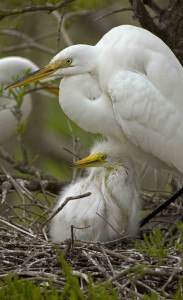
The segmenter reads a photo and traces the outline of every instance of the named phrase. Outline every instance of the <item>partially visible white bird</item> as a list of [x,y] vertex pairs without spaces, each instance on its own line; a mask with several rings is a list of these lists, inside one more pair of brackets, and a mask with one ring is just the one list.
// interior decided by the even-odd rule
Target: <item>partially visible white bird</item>
[[[5,57],[0,59],[0,84],[6,84],[12,80],[16,75],[23,76],[27,72],[33,72],[37,70],[38,66],[29,59],[17,56],[11,56]],[[16,119],[11,110],[17,105],[16,101],[7,91],[3,91],[2,95],[0,95],[0,129],[1,127],[0,136],[0,146],[16,131]],[[21,121],[24,122],[28,117],[31,111],[32,107],[31,95],[32,94],[28,93],[24,95],[23,100],[21,107],[21,111],[22,115]],[[56,87],[52,87],[48,85],[44,85],[42,88],[38,89],[38,92],[45,95],[54,96],[58,96],[58,92]]]
[[[133,158],[145,159],[155,167],[172,169],[183,175],[183,161],[182,157],[183,141],[183,68],[173,53],[165,43],[153,34],[144,29],[128,25],[124,25],[112,29],[102,38],[96,46],[82,45],[76,45],[66,48],[55,56],[48,65],[29,76],[25,77],[17,82],[10,85],[12,87],[20,86],[36,80],[41,80],[45,78],[65,77],[60,83],[60,103],[66,115],[85,130],[103,134],[115,142],[120,141]],[[88,79],[88,75],[83,73],[89,73],[92,79],[96,81],[101,90],[100,96],[93,100],[88,96],[89,92],[83,87]]]
[[50,233],[51,239],[55,242],[59,242],[63,241],[71,236],[71,224],[80,229],[74,229],[74,235],[76,239],[92,241],[109,241],[125,235],[130,235],[134,236],[138,230],[139,219],[140,201],[138,191],[137,175],[132,161],[123,153],[120,144],[113,145],[106,141],[102,141],[95,144],[91,151],[91,155],[75,163],[74,166],[78,168],[91,168],[88,172],[87,176],[81,178],[75,183],[69,185],[61,193],[59,197],[58,202],[55,208],[56,209],[63,203],[66,197],[79,195],[90,191],[92,194],[86,198],[69,201],[63,209],[56,214],[53,218],[50,225]]
[[[29,70],[31,72],[37,70],[38,66],[28,59],[22,57],[14,56],[2,58],[0,60],[0,84],[9,82],[17,75],[21,76],[25,75],[25,72]],[[1,145],[10,137],[12,133],[16,131],[16,121],[15,117],[11,111],[11,110],[16,104],[16,100],[12,98],[8,95],[7,91],[4,91],[3,95],[0,96],[0,129],[1,127],[0,136],[0,143]],[[31,111],[32,106],[30,94],[25,94],[23,102],[21,107],[22,117],[22,121],[25,121],[28,117]]]

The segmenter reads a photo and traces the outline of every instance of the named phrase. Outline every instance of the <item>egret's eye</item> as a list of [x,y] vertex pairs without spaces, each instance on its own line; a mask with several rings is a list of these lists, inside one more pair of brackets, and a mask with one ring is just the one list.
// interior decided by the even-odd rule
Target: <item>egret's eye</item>
[[106,159],[106,155],[102,155],[104,156],[101,156],[101,160],[105,160]]
[[71,64],[72,60],[71,59],[67,59],[69,60],[66,60],[66,64]]

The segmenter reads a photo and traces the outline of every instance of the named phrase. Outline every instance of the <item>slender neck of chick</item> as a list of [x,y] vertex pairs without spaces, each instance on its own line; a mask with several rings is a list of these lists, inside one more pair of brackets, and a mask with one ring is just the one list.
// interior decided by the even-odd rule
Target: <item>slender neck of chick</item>
[[104,169],[106,168],[100,167],[93,167],[88,169],[89,174],[88,179],[89,182],[93,181],[97,184],[98,182],[100,185],[107,172],[108,171]]
[[[101,184],[102,183],[104,189],[107,189],[113,196],[116,199],[120,198],[120,195],[123,194],[123,189],[125,188],[129,188],[132,184],[137,191],[138,189],[138,176],[136,171],[134,165],[130,159],[126,158],[121,163],[120,161],[116,164],[109,166],[94,167],[89,169],[89,173],[88,180],[91,181],[96,181],[94,182]],[[119,188],[121,191],[121,193],[119,193]]]
[[134,199],[134,192],[136,196],[137,194],[138,196],[138,177],[134,166],[131,160],[127,158],[121,163],[120,162],[116,165],[110,167],[104,168],[105,170],[105,174],[103,182],[103,193],[110,193],[110,195],[115,201],[118,205],[122,206],[127,209],[129,208],[129,203],[133,201]]

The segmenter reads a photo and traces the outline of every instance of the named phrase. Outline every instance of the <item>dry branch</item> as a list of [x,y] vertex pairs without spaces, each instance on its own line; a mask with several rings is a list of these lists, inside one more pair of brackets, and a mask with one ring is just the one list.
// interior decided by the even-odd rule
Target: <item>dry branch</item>
[[82,194],[70,197],[67,197],[64,201],[50,216],[42,225],[43,227],[59,212],[64,208],[69,201],[81,199],[87,197],[91,195],[91,192],[87,192],[87,193]]
[[68,4],[74,1],[75,0],[64,0],[54,5],[48,4],[42,5],[30,6],[23,8],[19,9],[5,10],[0,10],[0,20],[1,20],[9,16],[22,14],[41,11],[46,11],[50,13],[51,12],[58,9],[63,8]]
[[40,172],[42,179],[52,179],[56,180],[56,178],[52,176],[47,174],[43,174],[41,171],[34,167],[26,163],[26,164],[21,161],[16,160],[13,156],[9,154],[1,148],[0,149],[0,157],[10,163],[13,167],[15,169],[23,173],[36,176],[36,173],[39,172]]

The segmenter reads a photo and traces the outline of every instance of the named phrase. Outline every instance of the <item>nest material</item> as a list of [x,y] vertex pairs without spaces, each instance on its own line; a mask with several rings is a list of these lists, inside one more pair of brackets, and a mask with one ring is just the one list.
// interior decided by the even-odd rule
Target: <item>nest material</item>
[[[71,265],[73,274],[79,278],[82,289],[87,288],[88,274],[91,274],[95,283],[99,280],[111,282],[118,290],[121,296],[127,299],[137,298],[145,294],[156,294],[160,299],[165,296],[170,300],[176,291],[181,281],[183,282],[182,254],[180,250],[183,245],[180,243],[180,234],[178,230],[174,236],[171,235],[171,227],[183,212],[181,200],[177,200],[176,202],[171,204],[162,214],[154,219],[146,226],[146,230],[154,230],[159,226],[164,229],[165,245],[168,241],[169,246],[166,255],[160,264],[156,257],[150,256],[137,249],[133,240],[126,240],[122,238],[116,241],[105,243],[97,243],[69,240],[58,245],[64,256]],[[31,279],[41,285],[49,282],[50,278],[60,292],[65,284],[65,279],[63,275],[62,268],[58,260],[57,253],[54,246],[47,237],[44,225],[47,223],[48,218],[53,202],[54,195],[48,195],[44,189],[41,196],[36,195],[24,189],[22,185],[18,185],[13,192],[19,194],[19,199],[14,197],[13,200],[3,197],[3,203],[1,207],[3,211],[3,215],[0,219],[0,259],[1,263],[0,272],[0,277],[3,281],[8,274],[12,275],[16,273],[22,278]],[[143,194],[143,210],[150,211],[156,207],[163,200],[153,194]],[[142,237],[139,237],[138,242],[143,241]],[[9,190],[10,196],[12,191]]]
[[[74,275],[80,278],[81,286],[84,287],[88,281],[88,273],[92,275],[94,282],[98,282],[98,279],[107,280],[115,285],[122,296],[130,298],[132,296],[139,297],[146,293],[153,293],[161,296],[166,295],[171,299],[178,287],[178,279],[183,277],[183,269],[181,265],[181,259],[179,251],[174,247],[171,248],[162,265],[157,268],[156,259],[143,255],[131,245],[124,245],[124,241],[119,241],[107,244],[95,244],[76,241],[71,249],[71,243],[68,241],[59,245],[59,248],[63,251],[64,255],[71,264]],[[36,239],[11,230],[1,228],[1,241],[0,253],[2,264],[0,271],[0,275],[1,279],[5,278],[8,274],[13,274],[17,273],[21,278],[28,278],[33,280],[38,284],[48,283],[50,278],[60,292],[65,284],[65,279],[63,275],[61,266],[58,260],[56,251],[52,243],[44,240],[43,236]],[[144,275],[137,276],[140,264],[144,266]]]

